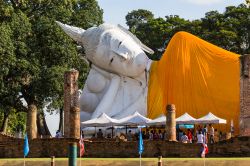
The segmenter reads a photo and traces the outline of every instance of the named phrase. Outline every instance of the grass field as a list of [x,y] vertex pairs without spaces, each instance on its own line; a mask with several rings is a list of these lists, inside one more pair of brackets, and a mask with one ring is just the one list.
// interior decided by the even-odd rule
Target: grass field
[[[163,158],[163,164],[161,165],[168,166],[250,166],[250,158],[208,158],[204,159],[198,158]],[[139,164],[139,159],[137,158],[82,158],[81,161],[81,166],[138,166]],[[50,158],[27,158],[29,159],[25,159],[25,164],[27,166],[50,166],[51,162]],[[0,159],[0,166],[23,166],[24,164],[24,163],[23,159]],[[142,166],[157,166],[158,159],[156,158],[143,158],[142,161]],[[55,166],[67,166],[68,162],[68,158],[56,158],[55,161]],[[80,161],[78,158],[78,162],[77,165],[80,166]]]

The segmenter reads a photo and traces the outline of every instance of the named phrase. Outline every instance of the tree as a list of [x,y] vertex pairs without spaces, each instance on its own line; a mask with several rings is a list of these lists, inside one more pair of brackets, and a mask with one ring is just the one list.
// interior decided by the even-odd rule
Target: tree
[[224,48],[224,49],[231,50],[232,50],[232,47],[234,47],[235,43],[234,41],[236,40],[237,36],[234,31],[232,31],[229,29],[225,27],[225,21],[224,14],[221,14],[217,11],[210,11],[212,12],[208,12],[205,14],[205,18],[202,18],[202,26],[203,32],[200,34],[202,38],[214,44]]
[[[211,11],[206,13],[204,18],[199,19],[191,21],[183,19],[176,15],[165,16],[165,20],[162,18],[151,18],[144,22],[142,21],[136,21],[133,25],[133,18],[130,24],[127,19],[127,23],[134,34],[138,36],[139,39],[154,50],[156,55],[149,57],[152,59],[159,59],[167,45],[175,33],[180,31],[184,31],[189,32],[211,43],[228,50],[241,54],[249,53],[250,35],[250,16],[250,8],[243,4],[238,5],[240,6],[232,6],[226,7],[225,13],[220,13],[217,11]],[[133,11],[130,13],[129,14],[133,13]]]
[[[80,85],[82,85],[86,76],[87,66],[83,61],[80,61],[76,47],[73,41],[56,25],[55,20],[74,25],[85,25],[85,28],[102,23],[102,11],[95,0],[81,0],[77,1],[73,0],[67,0],[63,1],[55,0],[23,1],[11,1],[8,0],[1,2],[4,7],[0,8],[1,13],[0,17],[4,18],[1,23],[9,24],[12,33],[11,40],[14,47],[14,56],[16,60],[13,66],[9,68],[8,74],[16,80],[15,82],[20,88],[15,91],[19,96],[13,95],[13,97],[19,100],[23,98],[27,104],[28,111],[27,118],[27,129],[29,137],[34,138],[36,132],[31,132],[37,130],[36,124],[38,124],[39,129],[38,130],[39,134],[45,135],[49,134],[44,120],[43,109],[46,105],[49,111],[51,111],[62,108],[63,98],[63,75],[65,71],[74,68],[80,71],[84,75],[80,75]],[[78,14],[86,18],[77,17]],[[1,58],[4,55],[0,54]],[[35,120],[39,117],[38,121]],[[5,11],[10,11],[9,13]],[[12,73],[17,73],[16,75]]]
[[227,7],[225,13],[224,11],[225,25],[225,29],[230,31],[234,33],[235,34],[235,38],[232,39],[235,41],[229,40],[230,43],[234,42],[234,48],[232,45],[232,47],[228,49],[240,54],[245,54],[250,52],[250,8],[245,5],[246,4],[242,4],[236,7],[232,6]]
[[174,34],[179,31],[186,30],[187,30],[188,25],[190,25],[190,21],[183,19],[176,15],[170,15],[172,16],[168,16],[164,17],[167,19],[159,18],[152,18],[150,19],[146,22],[141,22],[137,23],[137,27],[135,28],[133,33],[145,44],[151,48],[155,51],[155,55],[152,56],[148,55],[150,59],[157,60],[159,60],[164,51],[166,47],[166,46]]
[[150,11],[142,9],[137,9],[139,10],[134,10],[126,15],[126,23],[129,27],[129,30],[134,33],[139,25],[143,23],[147,23],[149,20],[154,18],[154,15]]
[[14,65],[16,60],[14,54],[14,46],[11,40],[12,31],[11,30],[9,26],[5,24],[1,24],[3,25],[0,25],[0,36],[1,40],[0,45],[0,54],[2,55],[0,58],[0,67],[1,65],[0,73],[0,77],[2,81],[0,83],[0,99],[1,97],[0,104],[0,109],[3,114],[2,121],[0,128],[0,132],[6,132],[8,121],[8,119],[15,101],[15,98],[12,97],[18,94],[16,92],[19,88],[19,86],[16,86],[15,82],[14,82],[12,77],[9,77],[9,72],[11,67],[15,67],[12,65]]
[[145,44],[151,48],[155,51],[155,55],[154,56],[150,56],[148,55],[150,58],[155,60],[159,59],[163,52],[165,48],[164,43],[166,39],[169,32],[169,26],[163,18],[159,18],[155,19],[152,19],[147,22],[148,23],[140,23],[136,29],[135,35]]

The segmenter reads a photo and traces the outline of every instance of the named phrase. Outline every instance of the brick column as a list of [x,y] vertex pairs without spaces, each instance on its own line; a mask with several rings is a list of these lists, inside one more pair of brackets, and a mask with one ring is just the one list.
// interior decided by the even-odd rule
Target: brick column
[[79,73],[77,70],[72,70],[65,72],[64,77],[64,137],[69,138],[79,138],[80,136],[80,114],[79,103],[78,90],[78,86],[77,82]]
[[176,108],[175,110],[175,105],[171,104],[168,104],[166,110],[167,108],[166,117],[166,140],[172,141],[176,141],[176,127],[175,112]]
[[80,109],[79,107],[75,107],[75,106],[71,108],[70,113],[70,124],[69,129],[70,127],[70,133],[69,133],[71,138],[80,138]]
[[240,121],[239,119],[240,125],[240,135],[249,136],[250,136],[250,54],[248,54],[240,57],[241,66],[240,85]]

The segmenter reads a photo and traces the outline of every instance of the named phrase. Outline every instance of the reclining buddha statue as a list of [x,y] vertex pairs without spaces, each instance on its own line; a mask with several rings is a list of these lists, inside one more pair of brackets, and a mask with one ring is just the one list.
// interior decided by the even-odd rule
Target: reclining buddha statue
[[120,25],[103,24],[97,27],[93,27],[86,30],[57,22],[60,27],[74,40],[84,48],[85,57],[90,64],[90,70],[80,98],[81,121],[99,117],[102,113],[106,113],[110,117],[119,119],[132,114],[136,111],[145,116],[147,112],[147,92],[148,88],[147,85],[148,71],[150,67],[151,59],[150,61],[145,53],[154,54],[153,50],[142,44],[140,40]]

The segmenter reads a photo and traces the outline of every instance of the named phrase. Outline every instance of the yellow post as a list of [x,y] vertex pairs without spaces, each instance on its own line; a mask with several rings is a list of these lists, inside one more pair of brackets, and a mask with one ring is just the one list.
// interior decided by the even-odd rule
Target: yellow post
[[55,156],[51,156],[51,166],[55,166]]
[[158,159],[158,166],[162,166],[162,156],[159,156]]

